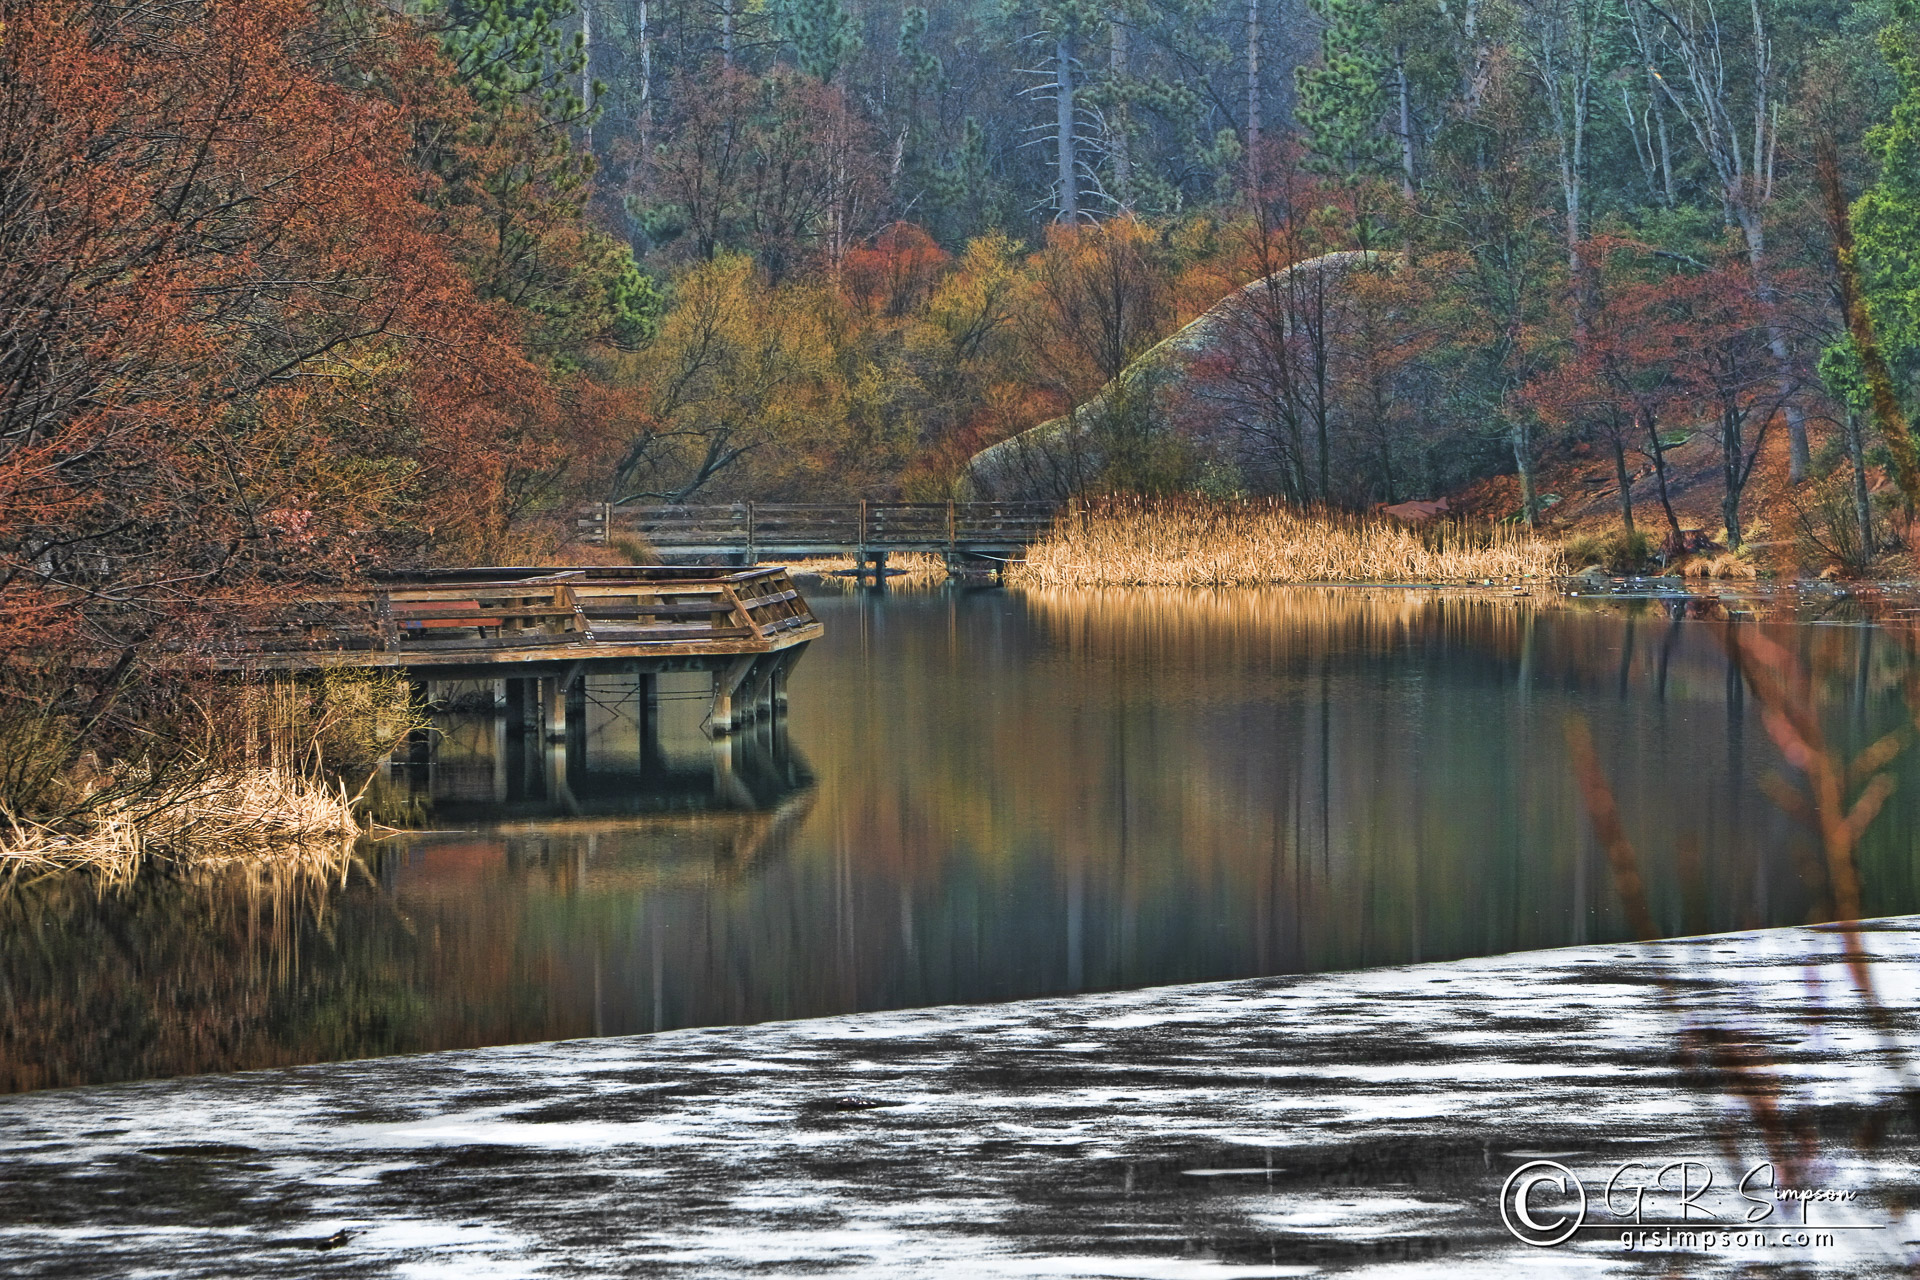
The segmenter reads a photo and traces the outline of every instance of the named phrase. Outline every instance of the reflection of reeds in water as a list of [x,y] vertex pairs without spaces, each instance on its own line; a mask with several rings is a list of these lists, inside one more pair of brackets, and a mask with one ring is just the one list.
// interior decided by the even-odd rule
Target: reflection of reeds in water
[[1520,528],[1441,522],[1416,528],[1391,519],[1303,509],[1275,501],[1232,501],[1185,498],[1107,500],[1070,513],[1008,573],[1010,582],[1034,585],[1141,585],[1192,586],[1327,582],[1447,582],[1551,578],[1565,571],[1559,545]]
[[[96,1082],[295,1064],[339,1054],[328,1038],[352,1032],[356,1010],[338,1006],[339,1017],[316,1016],[304,1042],[276,1018],[290,1009],[305,1012],[297,993],[313,986],[314,966],[302,964],[303,936],[329,932],[333,903],[357,863],[351,842],[335,841],[274,850],[268,857],[235,852],[187,865],[172,861],[133,877],[78,873],[0,878],[0,967],[8,976],[9,1019],[0,1041],[0,1093]],[[348,995],[364,1001],[377,982],[360,981]],[[325,1014],[325,999],[305,1002]]]
[[1221,657],[1270,660],[1327,654],[1378,654],[1394,651],[1415,634],[1445,639],[1473,649],[1501,653],[1518,652],[1529,615],[1557,597],[1469,595],[1453,590],[1286,588],[1220,590],[1146,587],[1040,587],[1022,593],[1030,611],[1063,643],[1095,654],[1161,661],[1201,652],[1217,663]]

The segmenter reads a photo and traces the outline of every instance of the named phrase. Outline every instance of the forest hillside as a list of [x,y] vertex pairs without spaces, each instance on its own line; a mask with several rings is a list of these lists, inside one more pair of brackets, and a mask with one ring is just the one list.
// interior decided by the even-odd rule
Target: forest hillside
[[[1732,555],[1793,517],[1805,542],[1842,571],[1863,572],[1903,539],[1920,484],[1911,430],[1920,323],[1920,18],[1913,0],[1756,0],[1736,12],[1698,0],[1005,0],[920,6],[833,0],[0,0],[0,637],[11,796],[73,765],[81,741],[134,741],[185,706],[138,673],[191,662],[302,593],[396,567],[552,558],[578,504],[955,496],[981,450],[1094,404],[1107,437],[1066,489],[1258,497],[1358,509],[1454,494],[1488,515],[1531,523],[1578,506],[1645,541],[1710,542]],[[1231,332],[1185,361],[1187,385],[1131,394],[1134,362],[1230,296]]]

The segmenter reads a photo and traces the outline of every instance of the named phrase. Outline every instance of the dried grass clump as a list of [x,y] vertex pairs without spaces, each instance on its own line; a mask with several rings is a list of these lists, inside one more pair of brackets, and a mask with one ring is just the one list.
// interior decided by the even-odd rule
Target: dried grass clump
[[262,767],[211,773],[191,783],[174,783],[157,796],[134,769],[123,770],[106,781],[107,798],[61,825],[36,822],[0,810],[0,876],[85,868],[115,880],[131,877],[145,860],[162,859],[196,867],[217,866],[271,854],[316,852],[332,858],[361,832],[346,788],[284,768]]
[[1705,579],[1736,580],[1750,580],[1758,578],[1758,570],[1754,565],[1733,555],[1722,555],[1710,557],[1699,557],[1686,564],[1682,570],[1684,576]]
[[1030,548],[1025,563],[1009,570],[1009,582],[1039,586],[1149,585],[1158,586],[1208,586],[1332,582],[1455,582],[1557,577],[1566,570],[1560,545],[1522,528],[1443,522],[1415,527],[1393,519],[1305,509],[1270,500],[1222,500],[1180,497],[1106,500],[1067,514],[1047,538]]
[[427,722],[402,681],[389,673],[338,670],[300,679],[222,677],[185,682],[141,741],[120,744],[143,750],[105,759],[56,716],[19,714],[0,722],[0,751],[12,746],[29,767],[4,777],[21,785],[0,787],[0,878],[82,868],[114,881],[130,878],[151,859],[194,868],[267,858],[335,857],[360,834],[353,797],[339,778],[359,775]]

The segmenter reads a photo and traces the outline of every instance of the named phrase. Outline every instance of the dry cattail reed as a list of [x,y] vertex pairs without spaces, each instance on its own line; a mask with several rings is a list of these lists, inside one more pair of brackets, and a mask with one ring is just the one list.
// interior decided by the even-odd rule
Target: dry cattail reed
[[1390,518],[1305,509],[1275,500],[1218,500],[1194,497],[1106,499],[1068,513],[1009,575],[1009,581],[1036,586],[1150,585],[1161,586],[1228,586],[1284,583],[1505,581],[1552,578],[1566,570],[1559,545],[1527,529],[1451,522],[1412,526]]

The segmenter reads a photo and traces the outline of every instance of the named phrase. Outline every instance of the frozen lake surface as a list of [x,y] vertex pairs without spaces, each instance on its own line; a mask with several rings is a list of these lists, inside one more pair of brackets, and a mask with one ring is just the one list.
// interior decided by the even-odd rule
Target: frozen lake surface
[[[1651,944],[1598,945],[1433,964],[501,1047],[34,1093],[0,1099],[0,1271],[21,1276],[554,1276],[1145,1277],[1172,1280],[1362,1272],[1369,1275],[1906,1274],[1916,1257],[1913,1123],[1902,1102],[1920,1010],[1920,916],[1867,925],[1859,936],[1880,1014],[1876,1023],[1833,928],[1789,928]],[[1627,1252],[1619,1240],[1628,1187],[1683,1159],[1716,1174],[1696,1208],[1727,1224],[1762,1204],[1734,1191],[1742,1174],[1771,1160],[1758,1186],[1855,1194],[1806,1204],[1809,1227],[1832,1243],[1780,1246],[1776,1229],[1724,1246]],[[1587,1186],[1591,1228],[1553,1249],[1519,1244],[1500,1223],[1501,1184],[1533,1160],[1560,1162]],[[1642,1205],[1646,1222],[1673,1219],[1678,1173]],[[1562,1217],[1550,1186],[1531,1201],[1539,1219]],[[1635,1171],[1605,1200],[1608,1172],[1630,1160]]]

